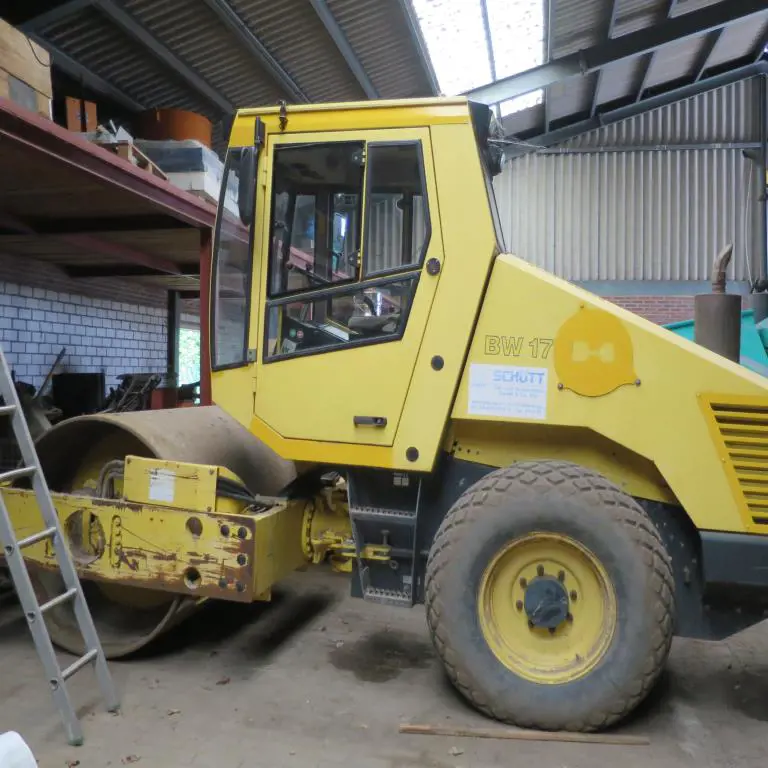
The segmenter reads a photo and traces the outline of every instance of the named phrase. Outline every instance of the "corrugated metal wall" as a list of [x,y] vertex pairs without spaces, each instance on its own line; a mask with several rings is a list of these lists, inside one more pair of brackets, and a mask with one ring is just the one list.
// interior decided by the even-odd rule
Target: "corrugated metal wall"
[[[378,196],[374,195],[371,203],[371,210],[368,222],[369,231],[368,236],[367,271],[374,272],[391,269],[402,265],[404,260],[403,249],[403,214],[397,204],[400,198],[396,195],[382,195]],[[416,195],[413,199],[412,245],[411,261],[415,262],[423,246],[427,225],[422,197]]]
[[[736,245],[731,279],[744,280],[757,271],[765,257],[759,165],[744,157],[744,149],[760,140],[759,104],[762,80],[753,78],[588,133],[545,153],[532,153],[511,161],[494,183],[508,248],[514,253],[568,279],[578,281],[650,280],[654,281],[708,280],[713,257],[730,241]],[[730,148],[712,146],[726,143]]]

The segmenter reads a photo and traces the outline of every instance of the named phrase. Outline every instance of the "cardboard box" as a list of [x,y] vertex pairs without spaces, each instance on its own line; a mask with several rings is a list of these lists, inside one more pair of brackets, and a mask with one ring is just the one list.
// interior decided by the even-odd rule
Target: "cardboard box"
[[66,126],[68,130],[75,132],[94,132],[97,128],[97,108],[95,103],[77,98],[73,97],[66,97],[65,101],[66,109]]
[[0,19],[0,97],[9,99],[50,119],[52,92],[50,65],[50,57],[47,51],[29,39],[18,30]]

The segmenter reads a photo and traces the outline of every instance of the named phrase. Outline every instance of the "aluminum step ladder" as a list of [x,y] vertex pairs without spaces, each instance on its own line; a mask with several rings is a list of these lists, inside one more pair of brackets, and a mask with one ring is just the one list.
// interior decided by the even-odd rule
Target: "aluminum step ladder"
[[[76,747],[83,743],[83,732],[66,686],[67,680],[87,666],[93,666],[102,697],[109,711],[118,711],[119,698],[69,550],[44,476],[5,355],[0,347],[0,393],[4,401],[0,408],[0,417],[10,417],[12,427],[22,458],[22,467],[0,473],[0,483],[29,477],[43,519],[44,529],[18,540],[4,500],[0,493],[0,541],[16,592],[27,620],[38,655],[42,663],[54,702],[60,713],[69,743]],[[38,602],[22,553],[26,547],[45,540],[52,542],[65,589],[61,594],[42,604]],[[72,603],[76,620],[85,645],[85,653],[64,669],[60,667],[44,618],[45,612],[68,602]]]

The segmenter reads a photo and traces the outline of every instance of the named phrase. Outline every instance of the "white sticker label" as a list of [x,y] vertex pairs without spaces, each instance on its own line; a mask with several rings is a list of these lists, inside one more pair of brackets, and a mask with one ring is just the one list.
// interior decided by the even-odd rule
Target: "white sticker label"
[[470,377],[468,411],[470,415],[539,420],[545,420],[547,412],[547,395],[548,369],[516,366],[502,366],[483,364],[471,364]]
[[174,472],[164,469],[154,469],[150,470],[149,489],[149,499],[153,501],[158,501],[172,503],[174,499],[175,483],[176,476]]

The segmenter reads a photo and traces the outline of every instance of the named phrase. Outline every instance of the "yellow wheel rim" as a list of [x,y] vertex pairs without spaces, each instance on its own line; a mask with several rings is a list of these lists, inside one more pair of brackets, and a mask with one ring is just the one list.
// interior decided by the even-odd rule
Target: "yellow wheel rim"
[[[481,631],[490,649],[501,663],[519,677],[540,684],[561,684],[584,677],[600,663],[611,644],[616,627],[617,609],[615,593],[608,574],[592,552],[572,538],[558,534],[540,532],[514,540],[499,552],[485,570],[480,585],[478,606]],[[552,609],[542,614],[544,603]]]

